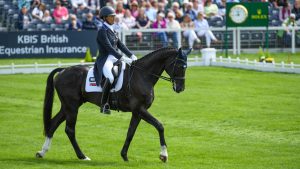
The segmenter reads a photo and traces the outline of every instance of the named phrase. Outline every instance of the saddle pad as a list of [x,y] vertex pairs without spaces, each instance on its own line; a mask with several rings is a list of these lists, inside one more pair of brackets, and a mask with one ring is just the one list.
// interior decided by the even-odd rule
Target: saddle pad
[[[93,67],[89,69],[86,80],[85,89],[86,92],[102,92],[102,88],[101,86],[97,86],[96,83],[94,76],[94,67]],[[126,63],[122,62],[122,69],[120,75],[116,84],[110,91],[112,92],[116,92],[120,90],[122,88],[123,82],[123,77],[125,68],[125,64]]]

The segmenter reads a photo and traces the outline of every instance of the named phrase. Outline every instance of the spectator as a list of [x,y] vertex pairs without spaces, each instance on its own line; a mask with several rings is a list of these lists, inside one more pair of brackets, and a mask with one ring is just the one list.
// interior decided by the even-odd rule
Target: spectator
[[291,13],[290,5],[288,2],[284,4],[280,9],[279,14],[279,18],[281,22],[282,20],[282,22],[287,19],[290,15]]
[[125,12],[124,19],[123,17],[123,22],[126,24],[129,29],[133,28],[136,24],[136,20],[131,14],[130,10],[127,9]]
[[196,14],[193,9],[193,3],[189,2],[187,5],[187,7],[185,11],[185,14],[189,14],[190,18],[191,16],[191,18],[193,22],[196,18],[197,17]]
[[[145,13],[145,9],[144,8],[140,8],[138,18],[137,16],[136,23],[136,28],[141,29],[145,29],[149,28],[151,23],[149,19],[148,18]],[[142,40],[142,32],[137,32],[137,35],[140,43]]]
[[27,10],[30,9],[31,5],[30,2],[33,0],[18,0],[18,7],[20,11],[24,6],[25,6]]
[[209,25],[207,21],[204,17],[203,13],[199,12],[201,13],[198,13],[197,20],[195,22],[195,28],[199,37],[204,36],[205,36],[206,40],[206,46],[209,48],[211,44],[211,41],[218,43],[219,41],[213,34],[211,30],[210,29]]
[[[181,29],[179,22],[176,20],[175,19],[175,14],[173,12],[169,12],[167,16],[168,20],[167,21],[167,28],[170,29],[177,29],[177,30]],[[173,47],[178,48],[178,36],[179,38],[178,32],[170,32],[170,34],[172,38],[173,43]]]
[[70,0],[59,0],[62,6],[67,7],[65,8],[71,9],[72,8],[72,4]]
[[99,30],[103,23],[102,19],[100,17],[100,9],[96,9],[94,17],[93,16],[93,21],[96,25],[98,30]]
[[46,8],[45,4],[41,3],[40,2],[39,6],[37,6],[32,10],[32,14],[31,12],[33,18],[35,19],[42,20],[44,13],[44,12]]
[[152,6],[150,2],[148,2],[150,1],[146,2],[145,7],[145,13],[148,18],[151,22],[154,22],[156,19],[157,12]]
[[99,2],[99,0],[85,0],[86,4],[87,4],[87,8],[94,11],[100,7]]
[[77,9],[82,10],[86,8],[87,6],[86,2],[84,1],[86,0],[71,0],[72,6],[73,8],[77,10]]
[[41,3],[40,0],[32,0],[31,3],[30,9],[33,10],[31,9],[38,8]]
[[175,20],[177,20],[180,24],[183,20],[183,14],[181,10],[177,10],[175,13]]
[[86,20],[83,22],[82,27],[83,30],[97,30],[97,26],[93,21],[93,15],[92,13],[88,13],[86,16]]
[[134,0],[131,4],[130,9],[131,15],[135,18],[139,17],[138,16],[138,11],[139,7],[138,9],[138,3],[135,1]]
[[170,10],[174,12],[175,15],[177,11],[182,9],[180,9],[180,6],[178,2],[173,2],[172,6],[172,10]]
[[123,6],[123,2],[122,1],[118,1],[116,7],[116,14],[117,16],[115,17],[121,18],[119,17],[123,18],[125,13],[125,10]]
[[129,30],[129,29],[126,24],[122,21],[123,18],[119,16],[116,16],[115,20],[115,24],[113,25],[113,29],[118,32],[122,31],[123,30]]
[[31,19],[32,19],[26,7],[27,6],[23,6],[21,10],[20,11],[18,18],[17,25],[17,29],[19,30],[23,30],[27,28],[30,23]]
[[56,23],[59,24],[67,20],[68,20],[69,16],[68,9],[65,7],[61,6],[61,5],[60,1],[57,1],[56,4],[56,6],[53,12],[53,16],[55,20]]
[[155,10],[157,13],[158,9],[158,2],[155,0],[154,0],[150,1],[150,2],[152,6]]
[[184,14],[187,8],[187,6],[189,2],[189,0],[183,0],[182,11]]
[[286,44],[290,45],[291,43],[292,34],[290,30],[294,27],[298,26],[297,25],[295,19],[296,18],[295,14],[292,13],[288,18],[286,18],[282,24],[282,25],[284,28],[284,32],[282,31],[278,31],[278,33],[279,37],[283,37],[284,39],[284,44]]
[[71,18],[71,22],[69,24],[68,30],[71,30],[80,31],[82,27],[81,23],[79,22],[76,16],[77,15],[71,15],[70,20]]
[[180,24],[182,29],[186,29],[183,32],[183,36],[188,39],[188,44],[189,48],[192,48],[194,44],[195,41],[199,43],[201,42],[199,38],[198,38],[194,29],[195,28],[194,23],[189,15],[190,14],[185,14],[184,19],[183,17],[183,22]]
[[42,22],[47,23],[51,23],[53,19],[52,18],[50,14],[50,11],[49,10],[45,10],[44,14],[43,15]]
[[160,13],[166,14],[164,13],[166,13],[165,8],[165,4],[162,2],[158,2],[158,5],[157,14]]
[[196,15],[196,17],[199,12],[204,12],[204,6],[201,0],[201,3],[199,3],[199,0],[193,0],[192,2],[193,6],[192,4],[192,9]]
[[[165,15],[163,12],[159,12],[161,13],[158,13],[156,21],[153,23],[152,28],[157,29],[164,29],[166,28],[166,24]],[[166,32],[162,31],[164,32],[158,32],[157,35],[162,42],[163,43],[163,47],[166,47],[168,45],[168,41],[167,37]]]
[[221,0],[218,4],[219,11],[218,9],[219,13],[218,14],[221,18],[222,16],[223,21],[225,19],[226,15],[226,0]]
[[296,21],[300,21],[300,0],[295,0],[295,2],[293,6],[293,8],[291,12],[295,14],[296,18],[295,17]]
[[215,17],[220,17],[218,16],[219,10],[218,12],[218,7],[217,5],[212,3],[212,0],[206,0],[204,7],[204,13],[206,17],[207,18],[211,19]]

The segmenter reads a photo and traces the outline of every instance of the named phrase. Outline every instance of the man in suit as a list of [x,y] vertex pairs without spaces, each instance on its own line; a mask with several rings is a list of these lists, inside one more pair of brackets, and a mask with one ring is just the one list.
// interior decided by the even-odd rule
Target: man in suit
[[[102,73],[106,78],[103,87],[103,91],[101,101],[101,112],[106,114],[110,114],[110,107],[108,103],[108,98],[111,87],[114,80],[114,77],[111,71],[114,63],[120,59],[129,64],[133,63],[131,62],[138,59],[121,41],[118,37],[116,32],[113,30],[113,26],[115,19],[116,14],[114,9],[110,6],[106,6],[101,8],[100,14],[100,18],[103,20],[103,24],[98,31],[97,40],[99,51],[99,55],[96,61],[95,66],[95,71],[94,73],[98,83],[97,85],[101,85]],[[127,57],[123,56],[116,50],[120,49]]]

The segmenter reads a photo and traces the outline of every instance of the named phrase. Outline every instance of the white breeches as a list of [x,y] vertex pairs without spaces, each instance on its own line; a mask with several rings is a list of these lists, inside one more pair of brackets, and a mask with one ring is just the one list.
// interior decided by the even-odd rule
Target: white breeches
[[194,30],[185,30],[183,33],[184,37],[188,39],[188,44],[190,48],[192,48],[195,40],[198,39],[198,38]]
[[113,65],[118,59],[113,56],[114,55],[109,55],[103,67],[103,73],[105,77],[109,79],[110,83],[112,84],[114,80],[114,77],[111,70],[112,70],[113,66]]
[[199,30],[197,33],[199,37],[204,36],[205,36],[206,40],[206,44],[209,49],[211,42],[211,40],[214,40],[215,42],[216,38],[213,34],[211,30]]

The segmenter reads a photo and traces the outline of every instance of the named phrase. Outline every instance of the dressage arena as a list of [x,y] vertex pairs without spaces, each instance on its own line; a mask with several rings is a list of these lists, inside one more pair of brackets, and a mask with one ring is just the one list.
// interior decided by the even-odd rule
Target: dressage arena
[[[91,104],[84,104],[80,109],[76,129],[77,140],[85,154],[90,157],[91,161],[79,161],[64,131],[65,123],[60,126],[54,136],[50,150],[43,159],[35,159],[35,152],[41,148],[44,140],[42,118],[42,110],[46,81],[48,74],[0,75],[0,135],[0,168],[130,168],[219,168],[226,168],[230,169],[239,168],[255,168],[290,169],[299,168],[300,164],[300,103],[300,76],[296,74],[272,73],[226,68],[210,67],[188,67],[186,77],[186,88],[184,92],[178,94],[173,91],[170,83],[160,80],[155,87],[155,100],[149,111],[164,124],[166,140],[169,152],[169,159],[168,163],[163,163],[158,159],[160,145],[157,131],[143,120],[138,128],[128,153],[129,162],[123,162],[120,152],[125,139],[131,115],[127,113],[113,111],[111,116],[107,116],[99,113],[99,108]],[[59,110],[59,103],[57,95],[54,102],[53,115]]]

